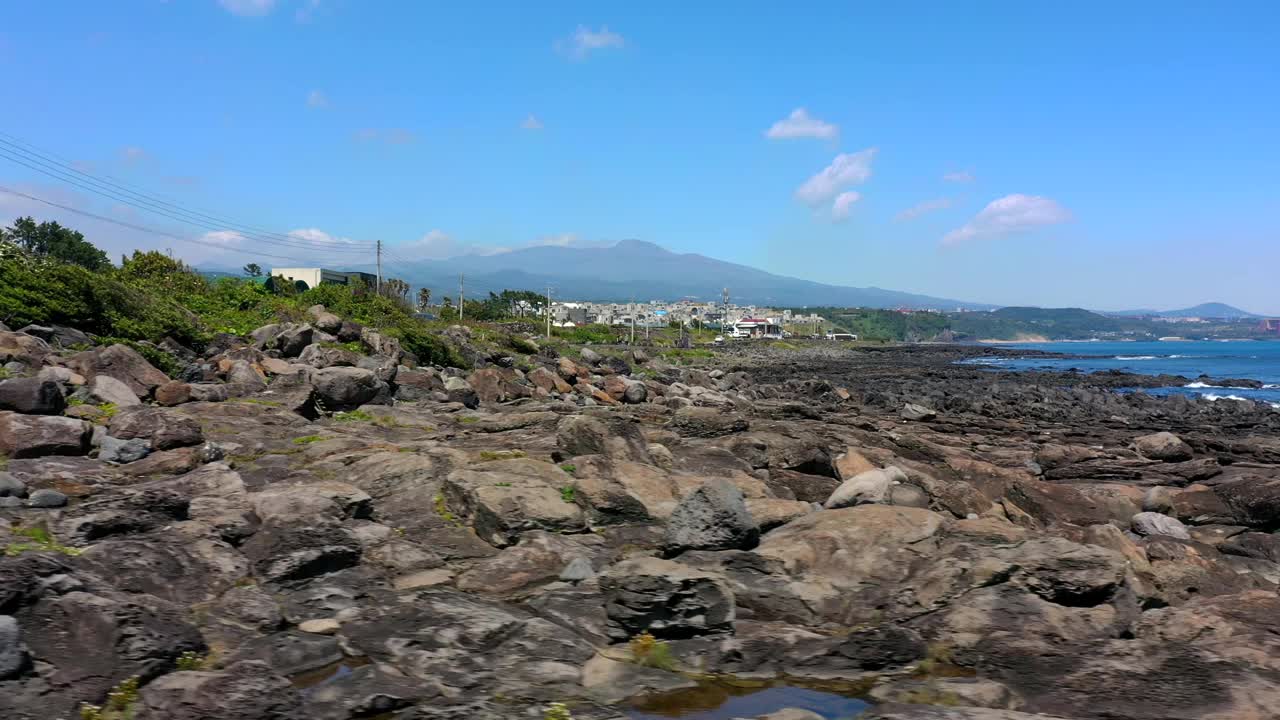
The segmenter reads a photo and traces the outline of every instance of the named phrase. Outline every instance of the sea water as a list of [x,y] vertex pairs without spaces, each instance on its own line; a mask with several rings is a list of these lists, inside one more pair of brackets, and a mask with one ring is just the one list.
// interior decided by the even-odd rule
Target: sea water
[[[1182,394],[1209,399],[1244,399],[1267,403],[1280,409],[1280,341],[1242,341],[1091,342],[1070,342],[1011,344],[1012,348],[1040,350],[1071,355],[1065,358],[1020,357],[1016,358],[982,358],[967,362],[1014,370],[1045,369],[1059,371],[1074,369],[1087,373],[1103,370],[1121,370],[1132,373],[1155,375],[1180,375],[1190,379],[1183,387],[1145,389],[1150,394]],[[1255,380],[1264,384],[1263,389],[1209,386],[1196,380],[1202,375],[1217,379],[1227,378]]]

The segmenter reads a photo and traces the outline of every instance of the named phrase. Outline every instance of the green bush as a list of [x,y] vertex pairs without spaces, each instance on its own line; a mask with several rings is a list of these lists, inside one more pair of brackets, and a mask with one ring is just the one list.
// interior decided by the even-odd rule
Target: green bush
[[157,343],[168,337],[199,351],[216,332],[243,336],[264,324],[303,320],[306,308],[319,303],[342,318],[367,326],[396,339],[423,363],[467,367],[465,359],[399,300],[378,295],[360,286],[324,285],[298,293],[276,295],[260,282],[227,277],[212,282],[181,262],[157,252],[135,252],[116,268],[109,265],[97,272],[27,252],[13,242],[0,240],[0,322],[16,327],[31,324],[71,326],[107,340],[129,344],[167,373],[176,368],[176,361],[160,350],[137,344],[142,341]]

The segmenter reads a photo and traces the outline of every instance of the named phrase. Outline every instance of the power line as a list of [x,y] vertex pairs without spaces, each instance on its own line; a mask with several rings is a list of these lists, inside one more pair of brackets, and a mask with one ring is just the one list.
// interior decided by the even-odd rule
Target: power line
[[[138,231],[152,234],[206,247],[214,247],[224,250],[230,249],[210,243],[192,239],[166,231],[147,227],[86,211],[21,192],[6,187],[0,186],[0,191],[5,193],[24,198],[76,214]],[[235,250],[242,253],[287,260],[294,262],[311,262],[300,258],[265,253],[255,250],[251,251]]]
[[[111,189],[107,183],[102,183],[88,175],[89,180],[83,181],[69,174],[75,170],[66,170],[35,158],[15,154],[8,147],[0,147],[0,156],[13,162],[84,190],[130,206],[187,224],[215,231],[226,230],[228,226],[223,224],[213,224],[191,216],[184,210],[169,210],[160,203],[145,199],[136,201],[122,192]],[[331,242],[311,240],[287,235],[268,237],[256,233],[233,230],[246,238],[271,245],[312,250],[322,250],[332,252],[366,253],[374,246],[351,243],[342,243],[335,245]],[[98,183],[97,187],[85,183]]]
[[[48,171],[5,154],[4,150],[0,147],[0,157],[10,160],[18,164],[43,173],[76,187],[138,209],[153,213],[169,219],[213,231],[223,231],[223,227],[195,221],[183,216],[142,205],[108,192],[105,192],[54,172]],[[286,242],[233,231],[246,239],[274,246],[315,251],[366,253],[366,250],[354,248],[334,248],[314,245],[300,239],[295,242]]]
[[[0,144],[9,146],[6,150],[19,153],[25,158],[47,166],[52,165],[59,171],[73,173],[96,185],[113,189],[135,197],[144,202],[165,206],[181,213],[205,219],[223,226],[288,241],[295,241],[299,239],[295,236],[273,232],[208,213],[188,208],[166,200],[159,196],[140,191],[114,178],[106,180],[79,169],[50,151],[44,150],[6,133],[0,133],[1,136],[10,138],[9,142],[0,138]],[[315,240],[311,243],[349,245],[338,241],[327,241]],[[372,243],[358,243],[372,247]]]

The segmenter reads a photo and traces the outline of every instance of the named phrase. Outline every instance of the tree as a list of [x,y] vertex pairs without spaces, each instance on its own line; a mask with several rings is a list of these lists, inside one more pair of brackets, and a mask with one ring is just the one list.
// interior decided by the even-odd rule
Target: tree
[[96,271],[109,267],[110,263],[105,253],[84,239],[81,233],[61,226],[56,222],[45,222],[38,224],[31,217],[17,218],[12,227],[5,232],[5,239],[16,243],[30,253],[48,257]]
[[430,305],[431,291],[429,288],[424,287],[419,289],[417,296],[417,304],[419,312],[426,312]]
[[261,277],[263,274],[262,268],[256,263],[249,263],[243,267],[244,274],[250,277]]
[[408,297],[412,287],[406,282],[397,278],[388,278],[382,284],[382,296],[401,302],[407,306],[410,303]]

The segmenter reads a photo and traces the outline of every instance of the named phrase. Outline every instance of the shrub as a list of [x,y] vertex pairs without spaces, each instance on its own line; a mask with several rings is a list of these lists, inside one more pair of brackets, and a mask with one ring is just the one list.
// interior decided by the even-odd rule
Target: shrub
[[633,662],[644,667],[650,667],[669,671],[674,670],[675,660],[671,653],[669,643],[657,640],[651,633],[645,632],[632,638],[629,642],[629,646]]
[[196,671],[203,670],[207,663],[207,657],[191,651],[186,651],[180,655],[176,662],[177,671]]
[[136,675],[123,681],[110,692],[105,706],[97,706],[86,704],[81,704],[80,715],[82,720],[130,720],[133,716],[136,703],[138,699],[139,679]]
[[557,702],[549,705],[544,713],[544,720],[572,720],[572,716],[566,704]]

